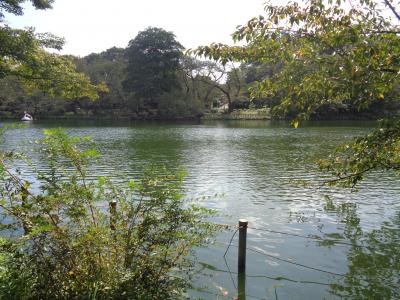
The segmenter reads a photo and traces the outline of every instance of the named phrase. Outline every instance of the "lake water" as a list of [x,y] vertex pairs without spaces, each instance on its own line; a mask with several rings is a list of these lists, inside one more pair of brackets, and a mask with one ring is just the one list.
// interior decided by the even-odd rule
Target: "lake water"
[[[92,137],[102,155],[98,164],[91,167],[96,175],[113,175],[116,180],[120,178],[118,174],[139,177],[147,166],[163,164],[172,170],[184,168],[188,173],[185,183],[188,197],[206,196],[198,201],[201,205],[218,210],[220,216],[214,220],[218,223],[236,225],[239,218],[246,218],[249,222],[247,246],[255,251],[247,251],[246,299],[335,299],[343,296],[351,298],[394,299],[400,296],[400,253],[400,179],[393,173],[375,173],[365,179],[357,192],[343,189],[323,188],[319,184],[324,175],[317,170],[315,161],[325,156],[336,146],[370,131],[375,124],[358,122],[328,122],[307,124],[297,129],[291,128],[285,123],[272,123],[265,121],[214,122],[197,124],[155,123],[121,123],[97,121],[33,121],[27,128],[9,130],[5,136],[5,147],[31,153],[32,144],[25,142],[42,138],[44,128],[64,127],[73,135],[88,135]],[[224,260],[223,255],[234,231],[227,231],[217,236],[217,243],[209,248],[198,250],[198,259],[203,268],[188,296],[210,299],[233,299],[237,293],[237,248],[232,245]],[[342,244],[323,243],[303,236],[340,239]],[[308,185],[299,184],[296,180],[307,180]],[[233,239],[234,246],[238,244],[236,235]],[[29,171],[24,171],[25,175],[29,177]],[[292,234],[282,234],[274,231]]]

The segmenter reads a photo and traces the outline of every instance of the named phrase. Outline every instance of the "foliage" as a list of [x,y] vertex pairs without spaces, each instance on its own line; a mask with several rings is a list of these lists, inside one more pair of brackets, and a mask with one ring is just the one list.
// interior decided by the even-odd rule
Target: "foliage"
[[[300,3],[296,2],[276,6],[268,2],[265,7],[265,15],[251,19],[246,25],[239,27],[233,35],[235,41],[245,40],[248,44],[243,46],[228,46],[220,44],[214,44],[196,49],[192,53],[206,56],[225,63],[232,61],[266,64],[279,64],[280,68],[272,75],[263,78],[250,90],[253,98],[272,97],[279,97],[278,105],[271,111],[276,115],[288,115],[292,117],[294,127],[298,126],[300,121],[309,118],[314,113],[331,105],[349,107],[361,110],[372,106],[377,102],[395,102],[399,105],[400,47],[400,18],[395,1],[385,0],[382,4],[375,1],[361,0],[350,3],[339,0],[309,0]],[[397,120],[389,123],[392,127],[384,127],[384,134],[377,130],[370,136],[355,141],[353,145],[338,152],[330,163],[323,163],[322,167],[331,171],[338,176],[338,180],[330,183],[340,183],[342,178],[350,185],[356,184],[363,174],[374,169],[398,169],[399,137],[399,129]]]
[[182,54],[182,45],[175,40],[175,36],[172,32],[168,32],[160,28],[150,27],[145,30],[140,32],[134,39],[130,41],[127,50],[127,56],[128,60],[127,69],[127,77],[123,84],[127,92],[133,92],[137,96],[144,99],[157,107],[156,97],[164,93],[179,87],[176,71],[177,73],[179,66],[179,60]]
[[[44,48],[50,48],[60,50],[65,41],[49,33],[40,34],[36,34],[32,28],[26,29],[14,29],[4,24],[4,11],[18,15],[22,15],[23,10],[20,4],[26,1],[20,1],[1,0],[0,6],[0,79],[4,78],[8,76],[13,76],[22,82],[28,90],[39,89],[47,92],[52,96],[56,95],[65,98],[88,97],[95,100],[98,96],[98,93],[108,91],[104,84],[92,85],[87,76],[76,72],[75,66],[68,57],[50,53],[44,50]],[[39,9],[45,9],[50,8],[53,1],[45,0],[32,0],[33,6]]]
[[21,83],[11,76],[0,80],[0,108],[1,116],[5,117],[20,116],[26,109],[37,118],[63,116],[61,117],[100,118],[126,118],[147,119],[154,118],[171,119],[196,118],[202,115],[204,111],[212,109],[212,103],[224,97],[221,91],[215,87],[220,84],[212,81],[212,77],[204,77],[208,73],[207,62],[198,61],[190,57],[185,56],[181,58],[179,68],[176,74],[179,87],[163,93],[156,98],[158,105],[157,110],[145,100],[132,93],[126,92],[123,87],[123,82],[126,78],[125,69],[127,65],[126,49],[114,47],[100,53],[94,53],[81,58],[73,57],[72,59],[77,66],[77,70],[89,76],[92,82],[96,84],[104,82],[109,89],[109,93],[100,93],[98,101],[91,101],[87,99],[78,98],[68,101],[61,97],[50,97],[37,90],[28,95],[22,90]]
[[282,69],[273,76],[262,81],[251,91],[254,97],[275,95],[282,91],[283,98],[275,113],[282,114],[288,111],[297,111],[296,119],[305,119],[319,107],[327,103],[350,103],[360,109],[367,107],[375,100],[384,100],[387,93],[392,90],[399,78],[400,39],[398,35],[399,27],[391,22],[378,8],[374,1],[359,1],[349,7],[342,1],[309,0],[302,4],[291,2],[284,6],[275,6],[267,3],[265,9],[266,15],[250,20],[246,25],[239,27],[233,35],[234,40],[244,40],[249,43],[245,46],[237,46],[231,47],[219,44],[198,48],[195,53],[220,60],[224,63],[233,60],[249,62],[276,63],[282,64]]
[[158,98],[158,114],[160,118],[165,119],[173,119],[177,120],[182,119],[188,119],[201,116],[202,115],[203,107],[202,102],[198,100],[187,95],[182,89],[178,89],[162,95]]
[[[22,15],[23,13],[23,9],[21,5],[22,4],[27,1],[25,0],[0,0],[0,20],[1,22],[4,17],[3,11],[16,15]],[[54,1],[55,0],[31,0],[28,2],[32,2],[32,5],[37,9],[49,9]]]
[[181,59],[181,70],[182,76],[183,88],[186,92],[186,97],[194,100],[203,104],[203,109],[211,110],[213,106],[213,102],[217,99],[222,97],[221,92],[217,87],[220,84],[214,80],[211,75],[210,65],[213,62],[198,60],[188,55],[184,55]]
[[228,65],[224,65],[217,62],[205,60],[198,60],[187,55],[183,59],[182,67],[185,71],[186,76],[185,85],[187,89],[192,88],[194,93],[198,95],[203,94],[205,98],[204,101],[207,102],[211,109],[213,105],[213,101],[218,100],[220,105],[226,103],[228,104],[228,110],[230,113],[233,109],[232,102],[237,99],[242,91],[242,89],[244,82],[244,77],[240,69],[233,64]]
[[139,182],[130,180],[124,185],[117,185],[103,177],[89,181],[90,160],[97,156],[96,151],[85,146],[88,138],[70,137],[61,129],[45,131],[45,136],[40,142],[43,159],[40,163],[46,164],[46,174],[37,172],[36,182],[41,182],[40,192],[10,166],[15,153],[1,153],[0,184],[2,226],[0,288],[0,298],[5,299],[54,299],[165,299],[178,298],[189,285],[189,281],[194,269],[193,247],[204,246],[215,230],[215,226],[203,220],[213,212],[184,202],[182,191],[182,173],[175,175],[157,175],[149,170]]
[[128,95],[123,91],[122,83],[125,78],[125,70],[127,61],[125,57],[125,49],[114,47],[97,54],[93,53],[83,58],[76,58],[75,60],[78,70],[88,75],[91,80],[96,83],[105,82],[110,92],[101,94],[99,99],[96,103],[92,103],[93,108],[94,107],[98,106],[103,109],[112,108],[116,108],[125,109],[131,105],[134,106],[127,100],[133,100],[130,102],[134,102],[133,99],[128,99]]
[[400,171],[400,121],[385,121],[380,124],[379,128],[375,130],[366,136],[358,138],[350,144],[347,144],[340,147],[326,159],[318,161],[320,168],[333,174],[337,178],[326,182],[331,184],[340,183],[341,185],[353,187],[362,179],[365,174],[373,170],[389,170]]

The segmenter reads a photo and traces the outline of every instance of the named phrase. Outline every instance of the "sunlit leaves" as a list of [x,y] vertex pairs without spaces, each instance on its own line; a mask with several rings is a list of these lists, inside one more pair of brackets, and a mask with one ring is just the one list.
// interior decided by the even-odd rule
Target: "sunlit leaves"
[[269,63],[282,64],[281,70],[258,84],[251,91],[253,97],[269,97],[275,95],[282,95],[281,105],[272,111],[279,116],[287,115],[302,119],[309,118],[319,107],[329,104],[345,104],[361,110],[367,107],[376,100],[383,100],[399,80],[400,62],[400,46],[399,27],[390,23],[389,19],[382,14],[375,2],[363,1],[348,7],[343,1],[327,1],[317,0],[303,3],[291,2],[286,5],[278,6],[267,3],[265,7],[265,15],[251,19],[247,24],[238,27],[233,36],[234,41],[247,41],[247,46],[228,46],[220,44],[214,44],[196,49],[192,53],[224,62],[233,61]]
[[92,84],[87,76],[76,71],[75,65],[69,58],[55,55],[44,51],[39,51],[33,55],[32,62],[26,64],[16,65],[11,74],[16,75],[29,91],[33,91],[37,89],[44,90],[51,96],[60,96],[67,99],[73,99],[81,97],[87,97],[91,99],[98,99],[98,92],[107,92],[108,90],[107,86],[103,83],[96,85],[98,86]]
[[[221,44],[214,44],[198,48],[190,52],[200,56],[205,56],[225,63],[229,61],[280,65],[275,73],[268,76],[253,84],[250,90],[252,98],[265,98],[274,97],[280,99],[271,111],[277,117],[288,117],[293,120],[292,125],[297,127],[300,120],[308,119],[320,109],[329,106],[351,108],[357,111],[365,109],[377,102],[399,102],[398,88],[400,80],[400,26],[392,20],[398,19],[396,7],[391,1],[378,2],[361,0],[350,3],[338,0],[308,0],[304,2],[290,2],[285,5],[273,5],[268,1],[265,6],[265,15],[253,18],[244,25],[238,27],[233,36],[234,41],[246,41],[246,46],[229,46]],[[397,121],[386,124],[367,137],[358,139],[346,147],[341,148],[329,159],[320,162],[321,168],[329,171],[336,177],[330,184],[341,183],[347,186],[353,186],[361,180],[366,173],[375,170],[399,170],[398,151],[400,131]]]
[[[107,91],[106,85],[102,84],[95,85],[90,82],[89,78],[85,75],[77,72],[74,64],[69,58],[48,52],[44,50],[46,48],[61,49],[64,43],[64,39],[55,36],[49,33],[36,34],[33,28],[21,29],[13,29],[1,23],[0,30],[0,79],[9,76],[13,76],[21,81],[28,90],[32,90],[39,89],[46,92],[51,96],[58,96],[71,99],[85,97],[92,99],[98,98],[98,93]],[[17,11],[21,1],[1,1],[0,9],[5,5],[12,5]],[[34,4],[41,8],[49,8],[52,1],[34,1]]]
[[400,121],[393,121],[389,122],[382,122],[378,128],[365,137],[358,138],[352,143],[344,145],[339,148],[326,159],[319,161],[320,168],[331,173],[336,177],[326,183],[330,184],[340,184],[346,186],[354,187],[366,174],[374,170],[392,170],[396,172],[400,172]]

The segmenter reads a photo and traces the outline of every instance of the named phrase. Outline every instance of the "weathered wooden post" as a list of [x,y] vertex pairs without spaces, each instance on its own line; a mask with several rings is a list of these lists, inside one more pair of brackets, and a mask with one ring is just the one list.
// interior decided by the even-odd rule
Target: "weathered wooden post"
[[244,273],[238,273],[238,300],[246,300],[246,274]]
[[247,231],[248,221],[244,219],[240,219],[239,222],[239,236],[238,259],[238,299],[241,300],[245,300],[246,298],[246,294],[245,290],[246,286],[246,251],[246,247]]
[[239,222],[239,237],[238,266],[238,273],[244,273],[246,268],[246,247],[247,231],[248,221],[244,219],[240,219]]
[[117,205],[117,202],[114,200],[113,200],[109,202],[110,216],[110,226],[111,230],[115,230],[116,229],[115,225],[116,221]]

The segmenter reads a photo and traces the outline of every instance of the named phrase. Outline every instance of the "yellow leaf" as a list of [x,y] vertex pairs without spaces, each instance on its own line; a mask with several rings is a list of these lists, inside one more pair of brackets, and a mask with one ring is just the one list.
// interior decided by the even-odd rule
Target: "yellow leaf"
[[299,120],[298,122],[297,120],[293,122],[294,129],[295,127],[297,129],[299,125]]

